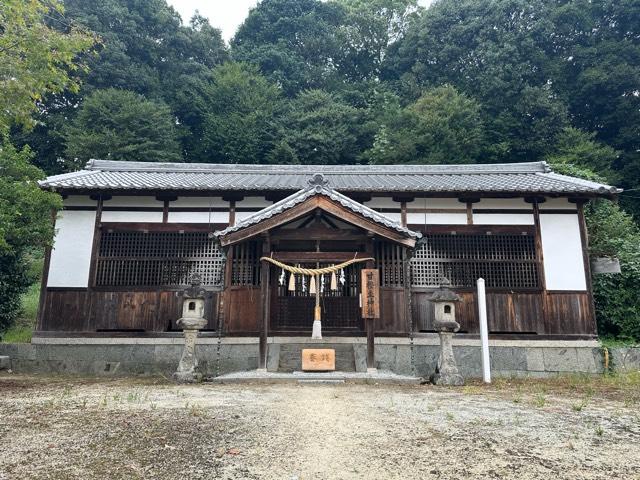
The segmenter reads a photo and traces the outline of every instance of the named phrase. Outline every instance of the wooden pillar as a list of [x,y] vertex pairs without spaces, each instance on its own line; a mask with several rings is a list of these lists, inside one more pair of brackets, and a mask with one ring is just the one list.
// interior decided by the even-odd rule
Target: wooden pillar
[[[43,320],[45,315],[46,303],[47,287],[52,247],[48,245],[45,249],[44,263],[41,281],[41,287],[39,299],[39,305],[38,309],[36,330],[43,330]],[[51,219],[53,228],[55,228],[57,213],[56,209],[51,209]]]
[[[371,318],[364,318],[367,337],[367,369],[376,369],[375,358],[375,319]],[[368,235],[366,242],[366,257],[374,257],[373,239],[373,235]],[[369,269],[375,268],[375,262],[370,260],[366,262],[366,268]]]
[[[266,370],[267,366],[268,344],[267,346],[268,332],[268,327],[270,315],[270,291],[269,287],[270,271],[270,267],[268,262],[261,262],[260,278],[262,309],[262,320],[259,341],[259,369]],[[262,247],[262,256],[269,256],[271,252],[271,245],[269,236],[267,231],[263,238]]]
[[547,333],[548,317],[548,304],[546,282],[544,267],[544,259],[541,235],[540,218],[540,212],[539,203],[544,202],[544,199],[536,199],[529,200],[532,203],[533,209],[535,232],[535,242],[536,254],[538,261],[538,278],[539,284],[542,290],[542,318],[538,321],[537,330],[537,334]]
[[595,336],[597,333],[597,327],[595,307],[595,303],[593,293],[591,267],[589,253],[588,233],[586,223],[584,212],[584,201],[577,201],[577,207],[583,255],[583,260],[585,273],[585,277],[589,299],[589,312],[592,328],[592,332]]

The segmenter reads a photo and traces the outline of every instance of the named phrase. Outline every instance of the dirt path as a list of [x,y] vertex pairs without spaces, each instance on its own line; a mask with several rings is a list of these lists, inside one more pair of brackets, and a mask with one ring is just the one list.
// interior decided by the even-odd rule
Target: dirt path
[[352,385],[194,386],[180,387],[146,380],[90,381],[17,377],[0,377],[0,479],[48,478],[55,479],[135,478],[288,479],[376,479],[533,478],[640,479],[640,407],[635,397],[612,398],[589,393],[506,386],[499,388],[468,387],[455,390],[421,387],[363,386]]

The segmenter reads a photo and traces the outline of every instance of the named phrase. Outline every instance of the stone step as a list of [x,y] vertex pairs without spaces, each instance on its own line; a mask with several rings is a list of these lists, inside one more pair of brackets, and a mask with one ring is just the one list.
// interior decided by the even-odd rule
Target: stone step
[[384,384],[417,385],[423,382],[421,378],[395,374],[391,372],[379,370],[365,373],[359,372],[301,372],[297,371],[290,373],[257,371],[245,371],[232,373],[219,376],[206,378],[205,381],[221,384],[256,383],[276,384],[281,383],[293,383],[301,385],[310,385],[317,384],[334,385],[350,383],[365,384]]
[[11,369],[11,361],[9,356],[0,356],[0,370],[7,370]]
[[315,343],[311,344],[284,344],[280,345],[278,371],[288,373],[302,370],[302,350],[307,348],[316,349],[334,349],[336,354],[336,370],[346,372],[356,372],[356,366],[353,345],[349,344],[330,344]]

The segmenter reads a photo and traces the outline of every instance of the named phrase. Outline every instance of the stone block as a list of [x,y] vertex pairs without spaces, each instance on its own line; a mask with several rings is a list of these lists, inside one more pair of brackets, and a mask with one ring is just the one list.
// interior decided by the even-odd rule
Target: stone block
[[[411,345],[398,345],[396,350],[395,365],[391,370],[396,373],[406,375],[413,375],[413,370],[411,356]],[[414,357],[415,355],[415,345],[414,348]]]
[[542,372],[545,370],[544,357],[543,349],[534,347],[525,347],[526,351],[526,360],[527,366],[526,370],[531,371]]
[[354,344],[353,347],[354,354],[355,372],[367,372],[367,348],[365,344]]
[[603,362],[602,353],[599,348],[576,348],[577,364],[580,372],[589,373],[602,373],[603,369]]
[[609,349],[610,359],[614,370],[618,372],[625,372],[640,371],[640,347],[622,347],[620,348],[613,348]]
[[497,370],[518,371],[527,369],[527,359],[525,349],[516,347],[494,347],[490,349],[490,358],[491,370]]
[[11,368],[11,360],[9,356],[0,356],[0,370],[10,370]]
[[544,357],[545,371],[550,372],[578,372],[582,371],[578,362],[576,348],[571,347],[567,348],[562,348],[551,347],[547,348],[544,348]]
[[395,367],[396,363],[397,345],[375,345],[375,365],[377,369],[382,370],[389,370],[393,371]]
[[278,371],[279,362],[280,358],[280,344],[269,344],[267,351],[267,370],[270,372],[274,372]]

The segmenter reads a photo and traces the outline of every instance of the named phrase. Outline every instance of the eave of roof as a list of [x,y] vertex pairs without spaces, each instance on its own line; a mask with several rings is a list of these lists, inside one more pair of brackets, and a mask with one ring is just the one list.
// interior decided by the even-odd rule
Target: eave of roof
[[345,192],[372,192],[459,193],[479,193],[604,196],[611,197],[622,191],[611,186],[554,173],[545,162],[501,164],[445,165],[342,165],[338,166],[316,165],[249,165],[227,164],[192,164],[91,160],[82,171],[53,176],[39,183],[42,188],[70,192],[107,191],[111,192],[126,191],[218,192],[229,191],[279,191],[292,192],[305,188],[307,178],[314,173],[320,173],[330,180],[332,188]]

